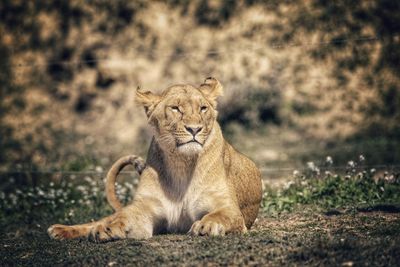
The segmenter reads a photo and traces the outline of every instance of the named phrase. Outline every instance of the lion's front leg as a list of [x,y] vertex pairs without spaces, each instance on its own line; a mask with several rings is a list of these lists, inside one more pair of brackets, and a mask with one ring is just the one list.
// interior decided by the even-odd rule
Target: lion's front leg
[[190,234],[195,235],[222,236],[228,233],[243,233],[248,232],[242,215],[233,208],[222,208],[215,211],[211,212],[207,214],[200,220],[194,222],[189,232]]
[[61,240],[81,238],[87,238],[93,241],[97,242],[118,239],[126,238],[129,225],[122,215],[123,213],[118,212],[112,215],[95,222],[85,224],[75,225],[63,225],[59,224],[53,225],[48,228],[48,233],[52,238]]
[[98,221],[86,224],[68,226],[56,224],[48,228],[48,233],[52,238],[62,240],[66,239],[85,238],[97,242],[101,242],[126,238],[143,239],[150,238],[153,234],[153,226],[156,215],[158,201],[151,199],[141,199],[122,209],[110,216],[104,218]]
[[63,240],[70,239],[83,238],[87,238],[92,241],[99,242],[126,238],[129,231],[130,226],[124,214],[121,209],[121,211],[95,222],[85,224],[73,225],[63,225],[59,224],[53,225],[48,228],[48,234],[54,239]]
[[72,226],[57,224],[50,226],[47,231],[50,237],[54,239],[63,240],[69,239],[84,238],[88,237],[92,228],[96,225],[97,221],[92,223],[83,224],[77,225],[72,225]]
[[126,207],[119,211],[109,218],[105,219],[90,231],[89,239],[96,242],[101,242],[113,240],[129,238],[138,239],[146,239],[152,237],[153,233],[154,223],[157,214],[155,214],[156,208],[148,204],[152,201],[147,200],[147,204],[142,201],[137,201],[131,205]]
[[[97,223],[91,230],[88,236],[88,239],[95,242],[102,242],[127,238],[131,228],[134,227],[134,223],[129,221],[127,215],[128,217],[128,213],[125,209],[117,212],[111,216],[105,218]],[[149,237],[152,235],[149,233]]]

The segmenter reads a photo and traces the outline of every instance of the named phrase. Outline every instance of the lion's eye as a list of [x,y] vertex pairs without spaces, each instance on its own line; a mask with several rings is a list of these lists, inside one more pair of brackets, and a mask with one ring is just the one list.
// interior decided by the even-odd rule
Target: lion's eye
[[208,108],[206,106],[202,106],[200,109],[202,113],[203,111],[203,113],[207,111]]
[[173,112],[179,112],[179,107],[177,106],[172,106],[170,107]]

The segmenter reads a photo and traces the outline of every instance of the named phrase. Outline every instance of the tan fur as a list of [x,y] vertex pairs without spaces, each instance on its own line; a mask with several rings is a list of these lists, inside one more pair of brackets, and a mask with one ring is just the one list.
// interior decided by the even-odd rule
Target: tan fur
[[[114,214],[99,221],[87,224],[70,226],[54,225],[47,230],[50,236],[57,239],[66,239],[82,237],[88,237],[96,241],[104,241],[122,238],[133,238],[138,239],[147,238],[159,233],[190,233],[194,235],[224,235],[228,233],[244,233],[251,227],[257,215],[262,196],[261,178],[259,170],[251,160],[238,152],[224,140],[221,130],[216,120],[216,98],[222,94],[222,86],[215,78],[209,78],[199,87],[188,85],[176,85],[167,89],[160,95],[138,90],[136,100],[144,106],[150,124],[155,132],[148,154],[146,166],[141,175],[140,180],[133,202],[122,209],[116,198],[108,198],[110,203],[117,210]],[[120,170],[127,164],[134,162],[133,158],[128,157],[119,160],[110,171],[107,192],[107,196],[113,195],[115,178]]]

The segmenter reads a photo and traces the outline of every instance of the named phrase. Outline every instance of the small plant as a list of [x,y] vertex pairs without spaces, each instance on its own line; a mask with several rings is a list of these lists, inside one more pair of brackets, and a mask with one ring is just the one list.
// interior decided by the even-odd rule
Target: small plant
[[[90,176],[86,176],[78,181],[75,176],[63,180],[59,183],[50,182],[45,185],[41,185],[33,187],[27,186],[12,186],[13,190],[0,190],[0,221],[12,218],[30,223],[42,219],[52,219],[57,218],[64,223],[77,223],[81,222],[82,218],[93,217],[101,217],[111,213],[111,207],[107,204],[103,182]],[[116,185],[116,193],[119,197],[122,203],[128,203],[131,199],[134,186],[128,183],[125,183]],[[16,182],[12,179],[8,182],[12,184]]]
[[[314,163],[310,162],[307,165],[307,169],[302,173],[295,171],[293,180],[289,181],[281,190],[276,191],[268,190],[264,193],[263,210],[268,213],[277,213],[290,211],[301,205],[312,205],[317,208],[325,209],[340,208],[352,208],[363,205],[390,204],[400,204],[400,174],[384,172],[380,175],[377,174],[375,169],[367,170],[363,168],[364,157],[360,156],[358,162],[353,161],[349,161],[345,173],[340,175],[329,169],[322,174],[320,170]],[[333,161],[331,157],[328,157],[326,163],[332,166]]]

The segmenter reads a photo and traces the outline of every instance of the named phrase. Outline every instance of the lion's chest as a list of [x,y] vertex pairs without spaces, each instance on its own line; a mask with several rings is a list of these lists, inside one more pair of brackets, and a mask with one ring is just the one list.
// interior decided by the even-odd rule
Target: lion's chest
[[199,196],[191,196],[191,198],[183,198],[182,201],[167,201],[164,206],[165,212],[166,225],[165,225],[167,233],[187,233],[194,222],[202,218],[208,211],[204,199],[205,196],[197,195]]

